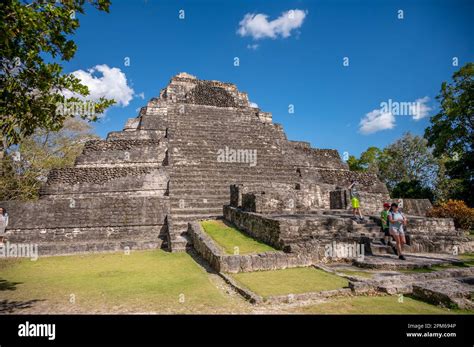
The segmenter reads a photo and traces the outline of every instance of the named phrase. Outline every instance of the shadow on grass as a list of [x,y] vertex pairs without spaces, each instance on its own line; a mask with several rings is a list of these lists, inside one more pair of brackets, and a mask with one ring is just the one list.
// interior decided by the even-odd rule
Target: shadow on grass
[[193,260],[199,265],[206,270],[207,273],[213,274],[217,274],[218,272],[212,268],[210,264],[205,260],[201,257],[197,253],[194,249],[187,249],[186,252],[189,256],[190,255]]
[[0,278],[0,291],[11,290],[16,290],[16,287],[18,284],[22,284],[22,282],[11,282],[7,280]]
[[35,300],[21,301],[17,301],[1,300],[0,303],[0,314],[11,313],[16,313],[16,311],[33,307],[34,304],[38,302],[44,300],[33,299]]

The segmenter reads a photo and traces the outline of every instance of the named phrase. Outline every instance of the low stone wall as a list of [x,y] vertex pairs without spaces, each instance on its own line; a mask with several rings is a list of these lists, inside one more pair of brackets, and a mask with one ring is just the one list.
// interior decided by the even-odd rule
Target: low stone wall
[[202,229],[198,222],[193,222],[188,224],[188,235],[190,235],[195,250],[218,272],[233,273],[272,270],[308,266],[312,265],[318,261],[317,257],[309,253],[304,254],[286,253],[279,251],[259,253],[260,254],[238,255],[227,255]]
[[[285,184],[261,185],[232,185],[230,190],[231,200],[231,206],[240,207],[246,211],[264,214],[285,213],[301,213],[315,211],[319,209],[351,209],[350,196],[347,189],[338,189],[334,190],[334,186],[326,185],[322,185],[306,182],[295,185]],[[382,209],[383,203],[390,201],[390,196],[385,193],[360,192],[360,200],[361,210],[363,214],[378,214]]]
[[263,216],[250,212],[243,213],[237,208],[226,205],[223,209],[224,218],[245,232],[253,237],[278,249],[282,249],[282,245],[280,241],[280,224],[278,221],[269,219]]

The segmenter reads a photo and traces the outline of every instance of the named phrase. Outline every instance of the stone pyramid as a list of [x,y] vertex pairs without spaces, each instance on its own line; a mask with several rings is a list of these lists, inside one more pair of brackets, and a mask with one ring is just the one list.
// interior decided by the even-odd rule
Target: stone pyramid
[[138,117],[128,120],[123,131],[110,133],[106,140],[97,140],[86,143],[83,152],[77,159],[74,167],[52,171],[42,189],[39,201],[27,203],[12,201],[0,203],[8,209],[10,220],[8,231],[10,242],[38,243],[40,254],[62,254],[82,252],[120,250],[126,248],[141,249],[162,247],[174,251],[184,251],[188,243],[187,233],[188,221],[222,216],[223,205],[229,204],[230,186],[237,184],[254,187],[271,186],[277,189],[297,189],[305,194],[304,208],[310,211],[325,209],[348,209],[348,201],[345,189],[352,179],[358,179],[366,213],[378,211],[382,202],[389,199],[387,188],[373,174],[350,172],[336,150],[311,148],[307,142],[289,141],[280,125],[272,123],[272,114],[251,106],[247,94],[238,90],[234,84],[201,80],[186,73],[180,73],[172,78],[168,86],[161,91],[159,97],[151,99],[140,111]]

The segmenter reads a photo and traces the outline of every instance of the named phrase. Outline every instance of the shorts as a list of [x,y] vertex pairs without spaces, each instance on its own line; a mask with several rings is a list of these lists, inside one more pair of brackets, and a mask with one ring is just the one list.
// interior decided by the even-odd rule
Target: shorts
[[351,200],[352,208],[358,208],[360,207],[360,203],[358,198],[353,197]]
[[394,233],[393,234],[398,236],[405,235],[404,231],[402,227],[398,228],[392,228],[394,227],[390,228],[390,233]]
[[382,228],[382,232],[384,233],[384,236],[390,236],[390,229],[388,228]]

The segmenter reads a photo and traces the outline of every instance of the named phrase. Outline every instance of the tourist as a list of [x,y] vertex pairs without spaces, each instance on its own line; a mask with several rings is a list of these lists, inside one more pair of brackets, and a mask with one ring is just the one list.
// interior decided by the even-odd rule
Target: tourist
[[357,219],[357,213],[359,216],[360,220],[364,220],[360,210],[360,205],[359,194],[357,184],[358,186],[358,182],[354,180],[348,188],[350,190],[351,202],[353,213],[353,217]]
[[383,232],[384,236],[381,241],[385,245],[390,245],[390,233],[388,217],[389,212],[390,208],[390,204],[388,203],[384,203],[383,205],[383,209],[380,214],[381,220],[382,234]]
[[389,223],[390,233],[396,242],[396,246],[398,255],[400,260],[406,260],[402,253],[403,246],[406,242],[404,230],[404,225],[408,224],[405,216],[398,210],[398,204],[392,202],[391,209],[388,215]]
[[4,243],[5,233],[6,228],[8,225],[8,215],[6,211],[7,210],[2,207],[0,207],[0,243]]

